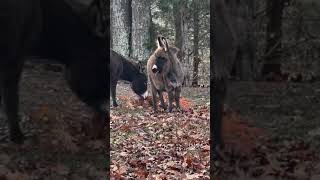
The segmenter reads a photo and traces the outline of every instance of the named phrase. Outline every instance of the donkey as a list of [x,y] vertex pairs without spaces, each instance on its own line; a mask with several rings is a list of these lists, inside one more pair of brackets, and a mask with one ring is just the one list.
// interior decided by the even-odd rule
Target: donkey
[[169,104],[168,111],[172,113],[173,107],[173,99],[175,99],[177,109],[180,109],[180,97],[181,89],[184,78],[184,73],[182,69],[182,66],[177,56],[179,52],[179,49],[168,45],[166,38],[158,36],[157,41],[158,46],[154,53],[150,57],[147,63],[147,71],[149,80],[151,84],[151,88],[153,103],[153,110],[157,113],[157,102],[156,95],[159,95],[161,105],[164,110],[166,110],[162,93],[165,91],[168,93],[169,100]]
[[111,93],[114,107],[117,107],[118,105],[116,101],[116,88],[118,80],[123,80],[131,82],[131,87],[134,93],[135,92],[141,99],[145,99],[148,95],[147,90],[147,77],[142,71],[139,63],[132,62],[128,60],[124,57],[113,50],[111,50],[110,53],[110,64],[112,68],[110,73],[111,73],[110,79],[111,87],[110,85],[111,91]]
[[106,106],[109,102],[108,95],[109,88],[108,88],[109,73],[108,36],[100,36],[95,33],[96,28],[92,27],[86,22],[76,13],[72,9],[64,0],[32,0],[28,1],[12,0],[2,0],[0,8],[0,25],[1,29],[0,38],[0,94],[2,101],[2,106],[6,115],[8,123],[10,140],[19,144],[23,143],[24,137],[19,124],[18,107],[19,97],[18,93],[19,89],[19,82],[25,59],[31,56],[36,56],[45,59],[54,59],[66,66],[67,78],[70,87],[77,96],[97,113],[98,116],[94,120],[92,124],[95,130],[95,137],[101,137],[105,135],[103,128],[106,124],[108,110]]

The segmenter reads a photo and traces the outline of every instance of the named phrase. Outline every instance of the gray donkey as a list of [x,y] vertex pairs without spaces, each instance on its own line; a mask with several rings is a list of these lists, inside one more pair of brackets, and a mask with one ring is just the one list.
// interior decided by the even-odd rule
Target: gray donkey
[[157,41],[158,46],[154,53],[151,55],[147,63],[147,71],[149,80],[151,84],[151,89],[153,101],[153,108],[156,113],[157,109],[157,101],[156,96],[158,93],[160,100],[161,105],[166,111],[166,104],[165,106],[162,92],[167,91],[169,99],[169,104],[168,111],[172,113],[173,107],[173,99],[175,99],[177,109],[181,110],[180,109],[180,96],[182,84],[184,79],[184,75],[181,64],[177,56],[179,49],[168,45],[166,38],[158,36]]

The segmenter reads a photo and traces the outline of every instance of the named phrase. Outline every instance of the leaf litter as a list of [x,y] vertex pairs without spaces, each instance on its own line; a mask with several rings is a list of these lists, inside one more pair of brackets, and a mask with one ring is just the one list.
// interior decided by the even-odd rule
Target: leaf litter
[[[24,144],[20,146],[9,142],[8,137],[8,130],[4,118],[0,117],[0,156],[0,179],[16,180],[47,179],[106,179],[107,175],[106,171],[105,146],[103,140],[91,140],[88,136],[86,128],[91,121],[93,114],[71,91],[68,87],[64,78],[63,72],[57,71],[51,71],[46,68],[49,64],[35,64],[31,62],[27,62],[27,67],[23,72],[20,86],[21,102],[21,124],[23,132],[27,136]],[[61,65],[49,65],[51,66],[59,66]]]
[[225,148],[218,151],[222,158],[218,161],[214,162],[214,179],[217,180],[268,180],[314,180],[318,178],[320,173],[320,160],[319,155],[303,138],[293,137],[285,139],[281,137],[274,137],[263,129],[255,127],[246,121],[235,112],[227,112],[224,121],[223,128],[225,143]]
[[[153,113],[151,104],[152,102],[150,96],[143,102],[136,100],[135,96],[127,86],[121,84],[122,93],[118,96],[119,107],[111,109],[111,179],[205,179],[209,179],[209,156],[210,152],[209,139],[209,107],[206,105],[195,106],[189,98],[181,97],[181,105],[184,112],[175,111],[171,113],[161,111],[157,113]],[[167,96],[165,95],[165,100],[167,103]]]

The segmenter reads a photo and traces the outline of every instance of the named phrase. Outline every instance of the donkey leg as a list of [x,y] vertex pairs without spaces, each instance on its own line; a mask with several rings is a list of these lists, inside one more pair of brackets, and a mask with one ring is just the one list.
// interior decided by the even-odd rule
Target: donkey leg
[[157,92],[156,88],[152,85],[151,84],[152,88],[151,90],[152,94],[152,103],[154,112],[157,112],[157,97],[156,96]]
[[174,96],[173,91],[168,91],[168,95],[169,103],[168,112],[172,112],[173,108],[173,102]]
[[105,129],[107,121],[107,112],[103,111],[96,111],[94,116],[93,118],[91,131],[93,132],[92,134],[94,139],[101,139],[106,137],[106,133]]
[[163,94],[163,92],[162,91],[158,91],[160,101],[160,105],[165,111],[167,108],[167,107],[164,101]]
[[117,107],[118,105],[116,101],[116,90],[117,82],[112,82],[111,87],[111,94],[113,103],[113,107]]
[[2,74],[1,85],[0,83],[3,105],[4,111],[7,117],[8,124],[9,128],[10,140],[18,144],[22,144],[24,140],[24,136],[21,131],[19,124],[20,119],[19,118],[18,113],[19,109],[18,107],[19,99],[18,90],[19,82],[22,69],[22,64],[18,64],[16,65],[10,65],[10,67],[6,67],[5,69],[2,69]]
[[179,87],[175,89],[175,96],[174,96],[176,104],[176,108],[179,110],[181,110],[180,104],[180,100],[181,88]]

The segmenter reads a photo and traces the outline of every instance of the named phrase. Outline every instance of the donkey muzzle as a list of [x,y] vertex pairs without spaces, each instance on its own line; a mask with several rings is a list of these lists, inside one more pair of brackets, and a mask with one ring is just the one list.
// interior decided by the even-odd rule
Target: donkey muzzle
[[153,65],[152,68],[152,72],[154,73],[158,72],[158,68],[157,65]]
[[148,91],[147,91],[140,96],[144,99],[146,99],[148,96]]

